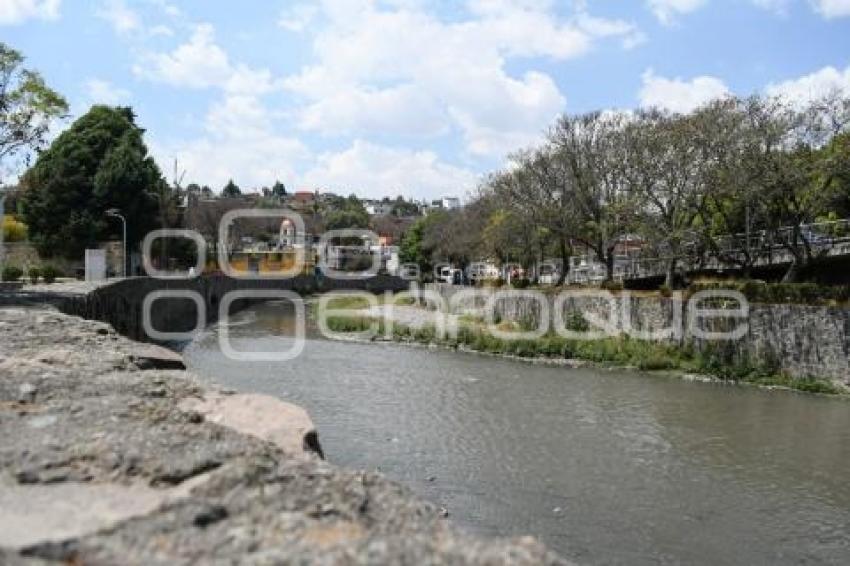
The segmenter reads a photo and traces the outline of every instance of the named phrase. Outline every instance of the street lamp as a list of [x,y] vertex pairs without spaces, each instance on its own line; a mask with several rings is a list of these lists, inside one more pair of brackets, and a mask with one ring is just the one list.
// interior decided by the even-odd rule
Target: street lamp
[[112,217],[118,218],[122,221],[123,235],[122,242],[123,246],[122,263],[122,277],[126,279],[127,273],[127,225],[126,218],[120,214],[120,210],[116,208],[113,208],[106,210],[106,215]]

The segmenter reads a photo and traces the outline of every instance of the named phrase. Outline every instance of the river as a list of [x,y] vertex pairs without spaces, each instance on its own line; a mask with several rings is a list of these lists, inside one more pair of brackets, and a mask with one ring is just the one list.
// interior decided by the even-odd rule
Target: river
[[[210,381],[238,390],[272,394],[304,406],[315,420],[327,459],[346,468],[377,469],[448,510],[452,521],[470,531],[490,535],[534,535],[569,559],[585,564],[849,564],[850,554],[850,401],[779,391],[684,381],[634,372],[562,368],[449,351],[388,344],[365,344],[328,341],[309,331],[304,353],[290,362],[234,362],[221,353],[216,325],[183,351],[189,368]],[[227,322],[232,345],[238,350],[278,351],[290,348],[293,317],[287,306],[271,303],[240,312]]]

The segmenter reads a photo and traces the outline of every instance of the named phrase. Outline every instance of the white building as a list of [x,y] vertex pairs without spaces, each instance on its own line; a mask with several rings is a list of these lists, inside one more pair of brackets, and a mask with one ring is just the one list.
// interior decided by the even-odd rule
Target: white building
[[422,208],[425,213],[431,212],[437,210],[454,210],[461,207],[461,203],[459,197],[442,197],[442,198],[426,202],[422,206]]
[[375,201],[366,201],[364,204],[367,213],[371,216],[386,216],[391,214],[393,209],[393,202]]
[[443,197],[441,200],[441,208],[448,210],[452,210],[460,208],[460,199],[456,197]]

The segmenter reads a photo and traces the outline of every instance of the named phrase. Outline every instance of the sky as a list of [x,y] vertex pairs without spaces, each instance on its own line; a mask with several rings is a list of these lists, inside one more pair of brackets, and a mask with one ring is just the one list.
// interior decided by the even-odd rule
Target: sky
[[486,174],[504,166],[509,153],[540,143],[558,114],[654,105],[684,112],[721,95],[762,93],[804,100],[837,88],[850,92],[850,0],[324,0],[311,2],[260,0],[212,2],[205,0],[0,0],[0,40],[21,51],[52,87],[68,98],[72,115],[53,129],[53,136],[96,103],[133,107],[149,148],[169,180],[176,160],[184,181],[209,185],[218,191],[231,177],[246,191],[281,180],[290,190],[326,190],[372,198],[400,195],[417,199],[469,194]]

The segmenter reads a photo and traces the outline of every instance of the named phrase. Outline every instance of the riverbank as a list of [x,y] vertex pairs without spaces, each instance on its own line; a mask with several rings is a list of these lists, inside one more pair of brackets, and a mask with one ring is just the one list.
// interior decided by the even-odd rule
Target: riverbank
[[0,561],[5,564],[50,562],[168,564],[207,562],[240,563],[369,563],[556,564],[564,562],[529,537],[511,541],[473,538],[454,531],[434,505],[416,499],[407,490],[377,474],[341,470],[320,459],[310,421],[298,408],[268,396],[212,390],[202,387],[172,352],[125,339],[104,323],[88,321],[42,307],[0,309],[0,433],[6,441],[0,447]]
[[[550,334],[536,339],[500,338],[487,331],[482,322],[474,317],[450,314],[445,322],[449,327],[455,326],[457,331],[443,336],[437,331],[436,312],[421,308],[395,305],[391,308],[381,306],[364,309],[358,314],[330,315],[326,322],[332,332],[351,333],[353,340],[372,329],[378,331],[365,340],[386,339],[398,342],[430,345],[527,361],[553,363],[573,367],[590,364],[602,368],[630,369],[675,376],[689,380],[722,382],[833,395],[849,395],[850,391],[841,381],[812,377],[795,377],[758,363],[730,362],[724,358],[722,350],[699,350],[689,346],[633,339],[627,336],[602,338],[595,340],[573,340]],[[506,333],[522,331],[520,325],[505,321],[500,327]],[[585,332],[588,328],[570,328]],[[388,329],[387,320],[394,323]]]

